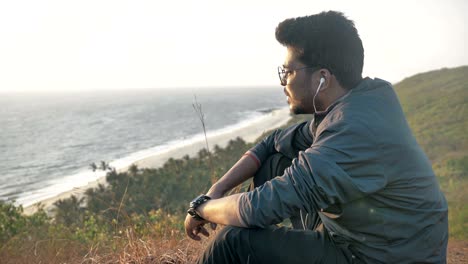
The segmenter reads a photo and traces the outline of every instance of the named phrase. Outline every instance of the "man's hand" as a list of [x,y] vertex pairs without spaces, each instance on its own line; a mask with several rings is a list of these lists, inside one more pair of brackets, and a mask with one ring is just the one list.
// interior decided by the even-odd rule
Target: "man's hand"
[[210,235],[204,226],[204,225],[209,222],[202,220],[204,221],[200,221],[195,219],[191,216],[187,214],[184,225],[185,225],[185,229],[186,233],[190,238],[194,240],[199,241],[201,240],[201,238],[198,234],[200,233],[207,237]]
[[[201,238],[198,234],[200,233],[207,237],[209,236],[209,232],[207,230],[204,226],[205,224],[209,223],[211,228],[213,230],[217,229],[217,224],[213,223],[210,223],[207,221],[201,221],[194,219],[191,215],[187,214],[184,225],[185,225],[185,229],[186,233],[190,238],[194,240],[199,241],[201,240]],[[213,199],[217,199],[223,197],[224,194],[220,191],[215,188],[215,186],[212,186],[212,187],[208,192],[206,195]]]

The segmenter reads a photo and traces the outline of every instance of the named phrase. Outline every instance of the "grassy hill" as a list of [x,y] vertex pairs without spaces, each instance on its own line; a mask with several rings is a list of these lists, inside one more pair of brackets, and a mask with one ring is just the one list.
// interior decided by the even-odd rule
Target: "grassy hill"
[[418,141],[432,162],[434,170],[449,203],[449,213],[450,233],[452,237],[468,239],[468,233],[468,183],[468,66],[458,67],[459,68],[437,70],[419,74],[405,79],[394,86],[406,115],[409,124]]

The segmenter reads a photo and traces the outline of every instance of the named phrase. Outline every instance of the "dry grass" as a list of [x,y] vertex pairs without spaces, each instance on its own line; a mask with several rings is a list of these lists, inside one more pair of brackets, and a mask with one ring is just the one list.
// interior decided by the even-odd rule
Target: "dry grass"
[[[98,264],[114,263],[151,264],[155,263],[174,264],[178,264],[195,263],[198,257],[203,251],[210,239],[205,239],[201,242],[194,241],[189,239],[179,232],[173,231],[162,236],[156,237],[149,236],[143,237],[138,237],[131,229],[127,229],[122,236],[115,237],[110,243],[97,243],[91,246],[86,247],[78,242],[65,239],[56,239],[36,241],[23,241],[20,243],[9,243],[9,245],[2,247],[0,251],[0,263],[8,264],[51,263],[49,264],[69,263]],[[217,230],[212,232],[212,237]]]
[[450,239],[448,244],[447,261],[448,264],[468,263],[468,241]]
[[114,253],[102,254],[96,253],[92,258],[84,259],[84,263],[131,263],[138,264],[143,263],[147,264],[158,263],[173,264],[194,263],[206,244],[206,240],[199,242],[193,241],[187,238],[180,239],[180,234],[174,236],[164,237],[157,239],[152,238],[144,239],[138,238],[129,232],[127,231],[125,240],[125,244],[120,251]]
[[[53,264],[57,263],[104,264],[124,263],[129,264],[182,264],[195,263],[198,257],[205,249],[210,239],[205,239],[201,242],[194,241],[186,237],[182,233],[173,231],[160,236],[154,236],[138,237],[131,229],[127,229],[122,235],[114,238],[111,246],[109,243],[97,244],[86,247],[82,244],[64,239],[56,239],[36,241],[24,241],[20,244],[10,244],[15,248],[3,246],[0,251],[0,263],[10,264],[48,263]],[[459,240],[450,240],[449,244],[447,260],[449,264],[462,263],[467,263],[468,259],[468,242]],[[210,236],[213,237],[217,231],[213,231]]]

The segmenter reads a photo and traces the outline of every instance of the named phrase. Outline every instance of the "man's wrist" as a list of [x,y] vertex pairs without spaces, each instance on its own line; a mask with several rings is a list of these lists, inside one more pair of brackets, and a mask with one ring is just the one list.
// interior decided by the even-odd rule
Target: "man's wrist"
[[201,205],[205,203],[212,198],[206,195],[202,194],[200,195],[190,202],[189,207],[189,208],[187,211],[187,213],[193,217],[195,219],[200,221],[204,221],[205,219],[201,217],[196,209]]

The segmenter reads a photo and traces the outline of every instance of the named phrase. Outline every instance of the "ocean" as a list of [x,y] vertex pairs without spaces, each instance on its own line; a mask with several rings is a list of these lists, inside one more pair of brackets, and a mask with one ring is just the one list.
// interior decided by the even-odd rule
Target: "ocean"
[[255,120],[271,111],[287,106],[282,89],[278,87],[260,87],[250,88],[221,87],[217,88],[145,89],[89,92],[64,92],[0,94],[0,200],[9,201],[26,206],[84,185],[103,176],[104,172],[92,172],[89,165],[94,162],[107,161],[117,169],[125,167],[140,159],[168,149],[180,143],[194,140],[203,134],[201,122],[193,107],[195,100],[201,105],[205,118],[206,130],[211,133],[220,133]]

